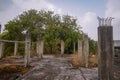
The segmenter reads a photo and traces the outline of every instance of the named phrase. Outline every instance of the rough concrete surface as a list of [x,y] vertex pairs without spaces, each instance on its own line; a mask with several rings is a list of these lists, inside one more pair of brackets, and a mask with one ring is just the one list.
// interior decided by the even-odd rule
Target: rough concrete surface
[[43,60],[39,61],[38,60],[34,58],[33,60],[32,58],[32,62],[31,65],[36,67],[33,68],[33,69],[24,75],[18,78],[17,80],[98,80],[98,75],[97,77],[98,73],[96,72],[98,72],[97,68],[83,68],[81,67],[77,69],[75,69],[71,66],[70,62],[71,58],[69,57],[57,57],[57,58],[55,57],[45,56]]

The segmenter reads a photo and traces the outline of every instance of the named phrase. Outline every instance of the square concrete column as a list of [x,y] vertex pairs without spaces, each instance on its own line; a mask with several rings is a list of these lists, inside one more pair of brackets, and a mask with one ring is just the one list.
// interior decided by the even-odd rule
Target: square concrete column
[[111,26],[107,27],[109,26],[105,27],[107,26],[101,26],[103,27],[98,27],[98,52],[99,50],[98,55],[98,68],[99,76],[99,80],[113,80],[112,77],[112,70],[113,56],[113,28]]
[[84,35],[83,38],[83,59],[85,67],[88,67],[88,63],[89,53],[89,44],[88,35],[84,34],[82,35]]
[[38,56],[39,54],[39,40],[37,40],[36,43],[36,52]]
[[73,42],[73,53],[75,53],[75,48],[76,50],[75,43],[75,42]]
[[18,51],[18,42],[15,42],[14,49],[14,55],[15,57]]
[[27,33],[26,35],[25,44],[25,58],[24,56],[25,63],[25,67],[29,66],[30,62],[30,44],[31,46],[30,41],[30,34]]
[[82,40],[78,39],[78,55],[80,55],[81,59],[83,55],[81,54],[83,54],[82,51],[83,53],[82,48]]
[[39,59],[42,59],[43,57],[44,45],[44,40],[43,39],[39,39],[37,42],[37,52]]
[[113,70],[112,72],[113,68],[112,70],[113,64],[113,52],[114,54],[113,50],[114,52],[113,43],[113,27],[111,26],[111,22],[113,18],[112,17],[108,18],[102,18],[98,17],[99,24],[98,31],[98,80],[114,80],[113,77]]
[[40,50],[41,58],[43,58],[43,54],[44,48],[44,40],[42,38],[40,41]]
[[61,40],[61,55],[65,54],[64,53],[64,42],[65,41]]
[[0,42],[0,58],[4,57],[3,56],[4,48],[4,42]]

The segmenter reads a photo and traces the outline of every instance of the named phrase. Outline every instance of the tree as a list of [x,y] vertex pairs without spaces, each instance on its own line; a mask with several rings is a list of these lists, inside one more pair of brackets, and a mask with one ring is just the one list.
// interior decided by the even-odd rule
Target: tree
[[60,50],[60,45],[59,47],[60,41],[60,36],[59,38],[60,34],[60,24],[61,26],[60,16],[57,14],[53,14],[52,12],[48,12],[49,17],[48,18],[46,22],[46,26],[47,24],[46,28],[45,32],[46,30],[45,39],[45,47],[46,45],[45,50],[51,53],[55,53],[55,52]]
[[[51,53],[55,53],[60,52],[60,44],[62,39],[65,43],[65,52],[68,53],[73,53],[73,48],[77,42],[78,39],[81,38],[82,34],[80,33],[80,29],[78,29],[77,19],[72,16],[66,15],[60,16],[59,14],[55,14],[55,13],[51,11],[47,11],[43,10],[39,11],[32,9],[27,11],[26,11],[19,15],[14,19],[10,21],[5,25],[5,29],[1,36],[2,36],[3,39],[12,40],[25,40],[25,32],[29,33],[31,36],[32,49],[35,50],[36,48],[36,41],[41,40],[39,39],[44,39],[45,43],[45,51]],[[11,43],[6,43],[5,46],[7,46],[6,49],[6,53],[11,53],[13,50],[13,46],[15,46]],[[90,40],[90,51],[94,51],[92,50],[96,48],[95,47],[93,44],[95,42]],[[21,51],[23,55],[24,51],[24,45],[21,45],[21,47],[19,47],[19,51]],[[8,47],[9,45],[9,49]],[[75,51],[75,48],[74,49]]]
[[[80,33],[78,30],[80,30],[76,27],[78,26],[77,23],[77,19],[73,17],[68,15],[64,15],[63,18],[62,26],[64,31],[62,32],[66,34],[65,35],[63,38],[65,41],[65,51],[68,53],[72,53],[73,52],[73,48],[76,48],[75,47],[75,43],[76,45],[77,41],[81,34]],[[74,50],[75,50],[76,49],[74,49]]]
[[96,53],[97,51],[97,42],[89,38],[89,53],[92,54],[98,54]]

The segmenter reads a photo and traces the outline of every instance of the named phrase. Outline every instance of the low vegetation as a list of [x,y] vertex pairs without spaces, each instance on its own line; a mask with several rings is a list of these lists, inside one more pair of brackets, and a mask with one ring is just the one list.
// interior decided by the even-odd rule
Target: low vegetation
[[72,58],[71,63],[73,68],[78,68],[84,65],[83,64],[82,57],[78,54],[76,53],[71,55]]
[[[72,58],[70,62],[71,62],[73,68],[77,68],[85,66],[83,64],[82,56],[81,58],[80,54],[74,53],[76,54],[72,54],[71,56]],[[97,67],[98,66],[98,62],[97,58],[98,60],[97,55],[92,55],[88,57],[88,66],[89,68],[93,67]]]

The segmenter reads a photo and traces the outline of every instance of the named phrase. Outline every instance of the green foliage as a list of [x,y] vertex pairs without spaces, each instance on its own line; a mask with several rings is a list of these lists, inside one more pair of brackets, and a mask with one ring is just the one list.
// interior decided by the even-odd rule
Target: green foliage
[[89,38],[89,53],[92,54],[97,54],[97,42]]
[[22,43],[18,45],[19,47],[18,46],[18,51],[17,55],[24,55],[25,49],[25,44]]
[[14,49],[14,44],[12,43],[5,43],[4,46],[4,50],[5,48],[4,53],[5,53],[4,56],[8,56],[13,55]]
[[[74,41],[76,44],[79,37],[80,39],[82,36],[82,35],[77,27],[78,27],[77,23],[77,19],[72,16],[66,15],[60,16],[59,14],[55,14],[55,13],[51,11],[47,11],[43,10],[39,11],[32,9],[27,11],[26,11],[19,15],[13,20],[8,22],[5,26],[5,29],[1,36],[3,38],[1,39],[13,40],[17,40],[24,41],[25,39],[25,32],[31,33],[30,34],[31,36],[32,50],[35,49],[36,49],[35,42],[39,39],[44,39],[45,43],[44,42],[45,48],[45,52],[51,53],[55,53],[60,51],[60,48],[61,40],[64,40],[65,44],[65,52],[68,53],[72,53],[73,51],[73,45]],[[6,49],[5,54],[8,54],[13,52],[14,45],[10,43],[5,43],[5,47]],[[24,46],[25,45],[21,44],[19,46],[18,52],[19,50],[20,55],[23,55],[24,53]],[[93,51],[93,47],[92,48],[91,46],[90,51]],[[93,46],[93,43],[89,44],[92,46]],[[90,42],[92,42],[91,40]]]

